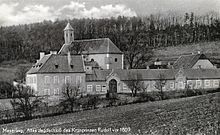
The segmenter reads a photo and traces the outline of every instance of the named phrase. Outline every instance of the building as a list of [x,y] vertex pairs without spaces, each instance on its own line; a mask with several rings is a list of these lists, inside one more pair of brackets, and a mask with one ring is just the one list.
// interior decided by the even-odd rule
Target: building
[[68,23],[64,30],[64,35],[65,43],[58,53],[52,51],[48,54],[40,53],[40,58],[37,62],[27,73],[26,84],[32,87],[37,95],[42,95],[59,96],[64,85],[68,83],[74,85],[80,86],[81,93],[88,94],[106,94],[107,92],[112,93],[131,93],[130,84],[133,81],[138,81],[143,84],[143,88],[147,91],[158,91],[155,86],[158,81],[164,81],[166,85],[162,88],[166,91],[175,90],[182,90],[188,87],[194,89],[214,89],[219,88],[220,74],[220,70],[215,67],[204,54],[186,55],[179,57],[177,61],[173,64],[173,68],[167,69],[124,69],[124,55],[110,39],[105,38],[86,40],[74,40],[74,30],[70,24]]
[[208,69],[214,69],[216,68],[212,63],[205,55],[200,53],[199,51],[198,54],[183,55],[179,57],[173,65],[173,68],[178,69],[182,67],[182,68],[187,69],[191,69],[189,68],[195,69],[199,68]]

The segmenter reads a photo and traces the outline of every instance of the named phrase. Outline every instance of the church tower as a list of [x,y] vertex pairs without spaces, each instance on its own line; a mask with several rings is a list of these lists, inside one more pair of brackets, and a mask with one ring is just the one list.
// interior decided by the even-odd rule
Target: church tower
[[74,41],[74,30],[70,24],[69,21],[64,30],[64,34],[65,44],[71,44],[72,41]]

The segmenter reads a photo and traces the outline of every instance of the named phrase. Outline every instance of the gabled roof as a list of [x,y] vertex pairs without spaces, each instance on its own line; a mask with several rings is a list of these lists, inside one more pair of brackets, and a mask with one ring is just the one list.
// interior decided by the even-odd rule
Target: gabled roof
[[[108,38],[99,38],[101,39],[97,39],[81,40],[74,40],[70,45],[66,44],[63,45],[59,52],[59,54],[65,54],[70,50],[71,52],[71,47],[74,46],[80,46],[80,48],[84,48],[83,49],[82,53],[85,54],[108,54],[106,53],[115,54],[122,54],[122,53],[116,45]],[[73,53],[72,51],[71,53]]]
[[62,55],[48,54],[50,55],[45,55],[39,62],[32,66],[32,68],[26,73],[29,74],[46,73],[80,73],[84,72],[84,67],[82,57],[79,55],[74,55],[70,57],[71,59],[70,63],[68,63],[68,60],[67,55]]
[[[175,69],[134,69],[128,70],[118,69],[113,71],[111,70],[94,70],[93,74],[90,74],[86,75],[86,81],[90,82],[91,81],[106,81],[107,77],[112,73],[112,74],[116,74],[122,81],[137,80],[156,80],[160,79],[160,75],[163,75],[163,79],[172,80],[176,79],[175,78],[176,73],[177,74],[179,70]],[[220,69],[184,69],[183,71],[186,78],[191,79],[220,79]]]
[[67,30],[73,30],[72,25],[71,27],[70,23],[68,23],[65,28],[64,31]]
[[207,57],[203,54],[193,54],[189,55],[183,55],[179,57],[176,61],[175,63],[174,61],[173,67],[176,69],[183,68],[185,69],[192,68],[196,63],[199,59],[207,59]]

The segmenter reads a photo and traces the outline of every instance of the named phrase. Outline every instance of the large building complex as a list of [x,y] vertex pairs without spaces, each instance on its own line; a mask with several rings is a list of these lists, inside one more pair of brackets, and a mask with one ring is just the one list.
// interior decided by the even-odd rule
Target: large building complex
[[85,40],[74,40],[74,30],[69,23],[64,30],[64,35],[65,43],[58,53],[53,51],[48,54],[40,53],[40,58],[27,73],[26,84],[32,87],[36,95],[47,95],[52,96],[61,95],[63,86],[66,84],[76,85],[80,87],[81,93],[88,94],[106,94],[107,92],[114,93],[129,93],[131,92],[129,83],[133,81],[142,81],[146,91],[153,91],[157,90],[154,84],[158,81],[164,80],[165,84],[163,88],[165,91],[172,90],[179,90],[184,89],[187,87],[194,89],[212,89],[219,88],[220,74],[220,70],[215,67],[204,54],[183,55],[174,63],[170,69],[124,69],[124,54],[120,50],[109,38],[105,38]]

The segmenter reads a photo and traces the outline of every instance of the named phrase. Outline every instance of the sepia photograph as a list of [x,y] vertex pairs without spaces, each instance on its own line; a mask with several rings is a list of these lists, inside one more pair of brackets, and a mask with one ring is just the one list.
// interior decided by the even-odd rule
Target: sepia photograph
[[220,0],[0,0],[0,135],[93,135],[220,135]]

